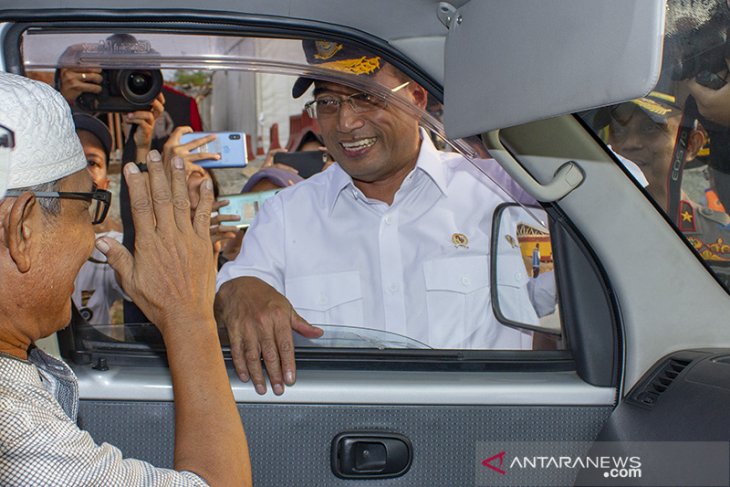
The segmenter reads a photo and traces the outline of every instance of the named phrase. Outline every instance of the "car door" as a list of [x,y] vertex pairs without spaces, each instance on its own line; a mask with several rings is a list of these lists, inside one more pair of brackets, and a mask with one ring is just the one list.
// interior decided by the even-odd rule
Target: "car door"
[[[578,471],[569,469],[522,469],[510,465],[520,443],[539,449],[585,448],[604,428],[618,402],[653,363],[670,350],[729,345],[717,317],[727,302],[727,295],[688,246],[584,123],[572,114],[502,129],[496,146],[485,137],[490,154],[505,148],[539,185],[549,181],[565,162],[574,161],[584,176],[580,185],[562,198],[541,204],[547,217],[557,293],[561,350],[429,350],[348,343],[349,347],[300,347],[297,352],[298,381],[281,396],[256,394],[251,385],[240,382],[229,364],[232,387],[249,441],[256,485],[487,485],[514,482],[524,485],[567,485]],[[31,43],[56,33],[111,33],[123,31],[145,34],[262,39],[322,35],[360,44],[381,54],[429,90],[437,105],[442,93],[428,59],[419,64],[392,46],[423,54],[434,44],[431,35],[445,36],[447,27],[438,22],[434,7],[413,1],[414,25],[400,31],[386,21],[370,36],[352,28],[366,26],[378,8],[351,4],[352,12],[341,19],[323,3],[315,2],[306,14],[279,6],[224,7],[232,12],[189,10],[126,11],[123,24],[114,9],[84,13],[71,4],[62,10],[38,8],[24,13],[3,11],[4,67],[20,73],[31,56]],[[148,460],[159,466],[172,466],[174,409],[172,389],[162,350],[151,325],[126,323],[123,339],[110,340],[108,330],[86,326],[80,319],[61,338],[60,350],[79,376],[81,397],[79,423],[98,441],[118,445],[127,456]],[[469,154],[469,139],[450,142]],[[246,66],[250,72],[261,70],[264,63],[260,59]],[[691,284],[676,292],[677,274]],[[245,108],[257,109],[251,99],[236,97]],[[407,18],[404,3],[390,17]],[[264,129],[255,124],[246,131],[263,136]],[[398,40],[393,32],[409,33]],[[286,69],[279,62],[272,71]],[[55,59],[45,69],[56,69]]]

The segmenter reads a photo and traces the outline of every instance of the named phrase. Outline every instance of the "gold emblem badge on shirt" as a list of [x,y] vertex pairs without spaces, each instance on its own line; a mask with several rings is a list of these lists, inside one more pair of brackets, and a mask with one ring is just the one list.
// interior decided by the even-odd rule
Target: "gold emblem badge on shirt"
[[468,245],[469,241],[467,236],[461,233],[454,233],[451,237],[451,241],[453,245],[457,248],[461,247],[466,248],[468,248]]

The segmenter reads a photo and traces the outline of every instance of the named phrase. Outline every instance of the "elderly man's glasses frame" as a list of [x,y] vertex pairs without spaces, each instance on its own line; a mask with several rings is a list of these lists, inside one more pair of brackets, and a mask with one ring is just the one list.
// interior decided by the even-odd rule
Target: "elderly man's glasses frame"
[[[111,201],[112,195],[110,191],[98,189],[94,187],[91,192],[45,192],[29,191],[38,198],[47,198],[72,199],[88,201],[96,204],[89,211],[93,215],[92,224],[95,225],[102,223],[105,219],[108,213]],[[10,190],[6,192],[6,196],[12,196],[17,197],[28,191]]]

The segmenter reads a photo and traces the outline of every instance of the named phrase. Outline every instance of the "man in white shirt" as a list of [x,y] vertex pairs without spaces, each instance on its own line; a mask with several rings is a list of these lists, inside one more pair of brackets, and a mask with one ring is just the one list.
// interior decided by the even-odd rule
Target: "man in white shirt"
[[[436,348],[518,349],[531,348],[532,334],[501,325],[492,314],[489,281],[489,247],[493,212],[498,205],[512,199],[462,155],[437,151],[419,124],[418,118],[384,99],[337,83],[299,78],[292,93],[298,98],[314,83],[314,100],[306,106],[319,123],[326,148],[337,163],[327,170],[281,192],[266,203],[246,235],[240,255],[219,271],[216,316],[227,328],[236,369],[242,380],[252,379],[258,393],[266,392],[260,361],[263,356],[274,393],[279,394],[295,381],[292,330],[312,339],[323,332],[308,322],[368,327],[404,335]],[[367,76],[416,109],[426,109],[427,92],[392,66],[353,47],[321,41],[303,41],[308,62]],[[527,316],[528,321],[537,320],[526,290],[528,275],[520,257],[514,260],[518,264],[499,282],[519,290],[506,306],[518,309],[512,316]]]

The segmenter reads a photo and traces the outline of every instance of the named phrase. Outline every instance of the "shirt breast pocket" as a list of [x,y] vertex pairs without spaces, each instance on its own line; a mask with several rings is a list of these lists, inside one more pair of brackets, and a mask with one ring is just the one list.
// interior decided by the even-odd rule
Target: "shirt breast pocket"
[[363,308],[360,275],[358,271],[343,272],[314,275],[287,279],[285,283],[285,294],[297,312],[306,320],[312,324],[334,324],[356,326],[362,326],[363,320]]
[[470,348],[467,339],[480,327],[486,327],[491,322],[488,318],[491,314],[491,304],[489,282],[488,256],[467,256],[462,257],[438,259],[425,262],[424,267],[427,307],[429,323],[429,345],[436,348]]

